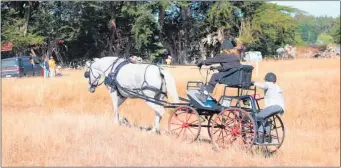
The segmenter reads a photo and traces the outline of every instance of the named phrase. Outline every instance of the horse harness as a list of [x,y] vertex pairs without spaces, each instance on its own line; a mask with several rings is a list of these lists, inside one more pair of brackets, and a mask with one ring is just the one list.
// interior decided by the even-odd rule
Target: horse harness
[[[84,75],[85,78],[89,78],[89,84],[93,87],[97,87],[104,83],[105,85],[114,89],[117,90],[121,97],[125,97],[119,93],[118,87],[119,88],[128,93],[136,95],[140,97],[148,97],[141,91],[148,89],[158,93],[155,96],[155,98],[159,96],[162,94],[167,97],[167,93],[166,93],[162,91],[162,86],[167,84],[166,83],[163,75],[161,72],[161,68],[159,65],[158,67],[160,71],[162,78],[162,83],[160,89],[156,88],[157,87],[150,86],[146,80],[146,72],[148,68],[148,67],[153,64],[148,65],[145,71],[144,76],[144,80],[141,87],[140,88],[136,88],[132,90],[123,87],[118,83],[117,78],[118,73],[121,68],[125,65],[132,63],[129,59],[126,59],[120,63],[119,62],[113,73],[112,71],[115,65],[120,60],[119,58],[114,61],[114,63],[109,66],[104,72],[104,73],[111,69],[109,74],[105,77],[104,81],[99,84],[93,84],[96,82],[91,83],[90,77],[91,79],[90,72],[93,76],[93,72],[90,64],[89,71],[85,72]],[[102,76],[100,74],[99,76],[95,78],[97,82],[97,80]],[[138,91],[142,93],[142,95],[139,95]]]
[[[101,75],[97,76],[99,77],[94,77],[95,79],[92,83],[91,81],[91,77],[90,72],[92,75],[93,76],[94,76],[92,68],[90,68],[92,64],[95,61],[92,61],[89,67],[89,71],[87,71],[84,73],[84,77],[89,79],[89,81],[88,82],[91,87],[97,87],[101,85],[105,82],[105,80],[98,84],[99,83],[95,84],[95,82],[101,78]],[[112,72],[113,66],[115,64],[113,64],[107,68],[104,72],[104,73],[110,69],[110,67]],[[116,62],[117,61],[113,62],[116,63]]]

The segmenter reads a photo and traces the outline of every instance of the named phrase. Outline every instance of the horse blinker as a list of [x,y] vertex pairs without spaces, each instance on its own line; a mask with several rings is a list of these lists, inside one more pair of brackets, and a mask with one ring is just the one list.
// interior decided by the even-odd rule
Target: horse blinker
[[86,71],[84,74],[85,79],[86,78],[89,78],[90,76],[90,72]]

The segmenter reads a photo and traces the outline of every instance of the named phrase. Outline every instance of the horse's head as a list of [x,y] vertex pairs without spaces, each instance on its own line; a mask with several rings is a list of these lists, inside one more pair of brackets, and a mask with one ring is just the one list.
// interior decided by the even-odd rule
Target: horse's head
[[98,59],[93,60],[95,61],[87,61],[86,64],[87,71],[84,73],[84,77],[88,79],[88,88],[89,92],[94,93],[97,87],[103,83],[99,83],[99,81],[101,78],[101,72],[94,66],[98,60]]

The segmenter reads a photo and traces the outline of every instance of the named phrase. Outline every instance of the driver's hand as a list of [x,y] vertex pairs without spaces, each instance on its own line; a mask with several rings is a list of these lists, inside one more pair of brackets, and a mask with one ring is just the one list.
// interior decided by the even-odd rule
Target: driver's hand
[[222,71],[224,69],[220,66],[212,66],[211,65],[210,70],[215,70]]
[[200,69],[204,63],[204,61],[199,61],[201,62],[197,63],[197,65]]
[[210,70],[214,70],[218,68],[214,66],[210,66]]

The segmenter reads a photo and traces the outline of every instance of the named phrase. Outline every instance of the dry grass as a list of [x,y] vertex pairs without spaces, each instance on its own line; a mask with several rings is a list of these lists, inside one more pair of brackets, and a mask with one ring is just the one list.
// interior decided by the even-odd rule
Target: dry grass
[[[260,81],[267,71],[278,73],[279,84],[284,91],[287,109],[283,117],[286,128],[286,138],[283,145],[278,153],[272,157],[266,158],[260,154],[252,155],[236,148],[220,152],[212,151],[212,144],[204,143],[187,144],[179,142],[164,135],[160,136],[146,134],[135,129],[113,125],[112,105],[106,87],[100,87],[93,95],[87,91],[87,81],[82,76],[83,71],[64,71],[65,77],[52,79],[30,78],[17,80],[9,79],[2,79],[2,154],[3,166],[187,166],[340,166],[340,62],[335,60],[293,60],[280,62],[270,61],[261,63],[258,77],[253,78]],[[120,108],[120,114],[126,117],[132,122],[142,126],[151,125],[154,119],[154,114],[148,106],[141,100],[127,100]],[[176,78],[178,91],[181,96],[185,96],[186,81],[203,79],[195,67],[168,68]],[[167,129],[168,113],[162,120],[162,129]],[[220,86],[215,92],[218,97],[222,88]]]

